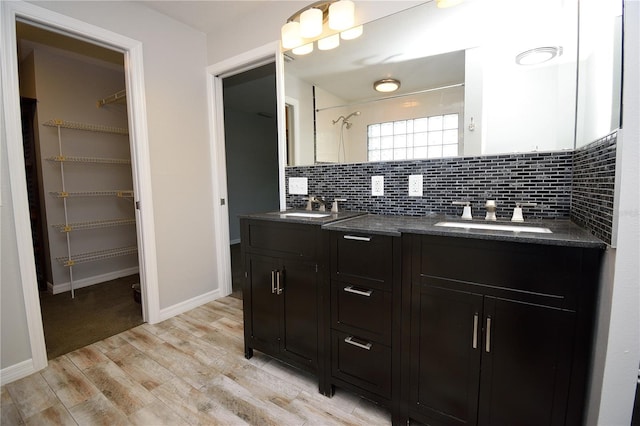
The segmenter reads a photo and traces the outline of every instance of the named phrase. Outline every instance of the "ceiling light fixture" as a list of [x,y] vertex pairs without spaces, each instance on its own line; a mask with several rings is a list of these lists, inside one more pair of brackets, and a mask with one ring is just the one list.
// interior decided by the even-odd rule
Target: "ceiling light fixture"
[[396,79],[389,78],[385,78],[374,82],[373,86],[376,91],[386,93],[393,92],[399,89],[400,85],[400,81]]
[[293,49],[293,54],[300,55],[310,53],[313,49],[313,41],[318,40],[318,50],[328,50],[338,47],[340,38],[347,40],[352,40],[362,35],[363,31],[362,25],[354,27],[355,21],[355,6],[352,0],[327,0],[316,2],[292,15],[281,29],[281,41],[283,49]]
[[545,47],[540,47],[528,50],[521,53],[516,56],[516,63],[519,65],[534,65],[543,63],[551,60],[558,56],[562,55],[563,50],[561,46],[549,46]]

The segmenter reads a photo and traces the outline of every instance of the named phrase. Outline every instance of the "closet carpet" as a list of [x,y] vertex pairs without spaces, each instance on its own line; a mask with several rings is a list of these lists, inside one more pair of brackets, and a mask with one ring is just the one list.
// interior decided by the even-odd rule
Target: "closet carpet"
[[138,282],[140,277],[136,274],[129,276],[75,290],[75,298],[71,299],[71,293],[67,292],[54,295],[47,292],[40,292],[40,301],[48,360],[52,359],[135,327],[143,323],[141,304],[135,302],[131,285]]

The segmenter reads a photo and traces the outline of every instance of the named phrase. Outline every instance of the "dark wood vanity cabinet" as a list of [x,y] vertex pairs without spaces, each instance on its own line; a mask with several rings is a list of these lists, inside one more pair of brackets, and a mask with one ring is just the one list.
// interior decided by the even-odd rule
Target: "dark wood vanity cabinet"
[[312,225],[251,219],[241,219],[241,231],[245,278],[243,290],[243,303],[245,346],[245,356],[250,359],[255,349],[291,364],[318,374],[322,392],[324,373],[324,342],[322,324],[325,313],[328,309],[328,292],[323,261],[322,236],[319,225]]
[[400,239],[396,237],[358,233],[330,232],[331,298],[331,368],[330,383],[347,389],[391,407],[393,395],[398,393],[397,382],[394,386],[394,377],[399,377],[399,339],[399,305],[400,275],[397,269],[400,262]]
[[408,317],[403,325],[407,331],[404,342],[408,350],[403,376],[406,385],[404,395],[408,417],[430,425],[582,425],[591,340],[595,293],[598,277],[599,250],[532,244],[420,235],[405,237],[405,247],[411,251],[410,294],[404,296]]

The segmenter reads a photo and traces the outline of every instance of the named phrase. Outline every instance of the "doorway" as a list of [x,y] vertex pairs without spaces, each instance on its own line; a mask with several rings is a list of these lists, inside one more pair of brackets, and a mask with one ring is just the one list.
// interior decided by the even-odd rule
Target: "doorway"
[[278,134],[276,89],[276,64],[272,62],[222,78],[224,113],[224,137],[229,219],[229,230],[232,278],[232,296],[241,297],[241,287],[243,280],[240,253],[240,230],[239,215],[279,209]]
[[108,49],[18,20],[16,28],[22,111],[25,169],[41,311],[47,355],[50,359],[139,325],[143,322],[142,307],[133,284],[140,287],[131,154],[128,126],[123,53]]

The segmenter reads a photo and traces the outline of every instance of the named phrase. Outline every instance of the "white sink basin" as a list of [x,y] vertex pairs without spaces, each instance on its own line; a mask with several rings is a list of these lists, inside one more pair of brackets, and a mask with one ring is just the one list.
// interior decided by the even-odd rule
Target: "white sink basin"
[[289,213],[281,213],[281,216],[290,217],[314,218],[318,218],[329,217],[331,213],[318,213],[308,212],[310,213],[302,212],[293,212]]
[[530,226],[507,225],[503,224],[483,223],[472,223],[450,222],[439,222],[434,225],[436,226],[469,229],[497,230],[502,231],[522,232],[537,233],[553,233],[549,228]]

